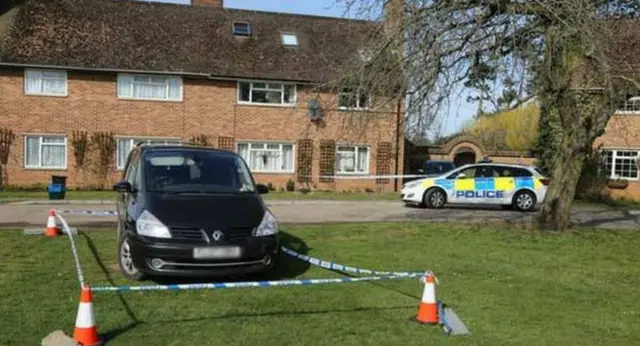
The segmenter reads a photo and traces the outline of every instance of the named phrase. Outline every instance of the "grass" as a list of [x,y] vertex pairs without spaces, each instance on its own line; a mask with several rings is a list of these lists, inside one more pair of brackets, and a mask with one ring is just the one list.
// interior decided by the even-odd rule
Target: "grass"
[[[335,200],[399,200],[398,193],[370,193],[346,192],[342,193],[328,192],[313,192],[306,194],[295,192],[280,192],[272,191],[264,196],[265,200],[278,200],[301,199],[308,200],[312,199]],[[66,192],[65,199],[68,200],[115,200],[115,192],[111,191],[79,191],[71,190]],[[48,199],[48,193],[45,191],[0,191],[0,200],[8,201],[26,199]]]
[[[586,231],[568,234],[541,234],[515,230],[501,231],[462,226],[430,226],[410,224],[352,224],[329,226],[312,226],[286,229],[282,239],[288,246],[337,262],[376,269],[415,270],[433,269],[439,277],[438,298],[451,305],[473,333],[466,337],[446,337],[436,326],[422,326],[413,322],[422,289],[421,284],[412,279],[381,283],[360,283],[303,287],[252,288],[209,291],[94,293],[94,306],[100,334],[112,345],[196,345],[223,342],[228,345],[425,345],[640,345],[640,291],[638,287],[640,272],[640,238],[636,232],[605,232]],[[67,238],[25,237],[18,231],[0,231],[0,304],[3,308],[3,317],[0,321],[0,345],[33,345],[56,328],[72,334],[79,296]],[[86,278],[90,284],[127,284],[115,267],[115,233],[111,231],[89,231],[77,238]],[[335,273],[308,267],[294,260],[284,260],[278,276],[284,278],[300,277],[305,278],[336,277]]]

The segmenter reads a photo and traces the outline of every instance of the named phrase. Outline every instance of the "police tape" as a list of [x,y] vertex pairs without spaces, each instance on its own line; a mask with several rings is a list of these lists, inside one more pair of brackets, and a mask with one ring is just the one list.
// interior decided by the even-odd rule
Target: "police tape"
[[429,177],[426,175],[364,175],[348,174],[343,175],[323,175],[315,176],[311,175],[301,176],[299,177],[304,178],[316,179],[314,178],[323,179],[349,180],[376,179],[383,179],[406,178],[422,178]]
[[325,269],[369,275],[384,276],[413,277],[421,277],[428,273],[434,275],[430,272],[398,272],[378,271],[347,266],[324,260],[301,254],[295,251],[282,246],[281,248],[284,253],[305,262],[321,267]]
[[117,216],[117,211],[113,210],[62,210],[58,212],[66,215],[80,215],[101,216]]
[[390,280],[397,279],[404,279],[408,276],[390,276],[379,276],[351,278],[315,279],[287,280],[265,281],[241,282],[211,283],[183,284],[155,285],[123,286],[99,286],[91,287],[91,291],[98,292],[131,291],[175,290],[219,289],[232,288],[258,288],[271,287],[294,286],[305,286],[323,284],[331,284],[360,282]]
[[79,282],[80,287],[85,287],[83,272],[78,253],[75,245],[75,241],[72,233],[65,219],[56,211],[55,216],[61,223],[63,232],[66,233],[70,241],[72,254],[75,264],[77,277]]

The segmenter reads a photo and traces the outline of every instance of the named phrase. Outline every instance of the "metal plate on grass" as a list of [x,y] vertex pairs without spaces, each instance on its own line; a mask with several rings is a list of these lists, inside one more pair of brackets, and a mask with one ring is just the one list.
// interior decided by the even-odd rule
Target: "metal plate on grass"
[[235,259],[241,257],[241,248],[236,246],[221,246],[217,247],[209,247],[193,248],[193,255],[195,259]]

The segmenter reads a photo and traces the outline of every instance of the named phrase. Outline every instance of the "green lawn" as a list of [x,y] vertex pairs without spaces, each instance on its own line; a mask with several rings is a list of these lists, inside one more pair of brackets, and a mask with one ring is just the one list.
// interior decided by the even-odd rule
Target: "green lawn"
[[[305,194],[297,192],[279,192],[273,191],[263,196],[267,200],[309,199],[338,200],[398,200],[400,196],[396,193],[382,193],[346,192],[342,193],[326,192],[313,192]],[[115,197],[115,192],[111,191],[75,191],[71,190],[66,192],[65,199],[70,200],[113,200]],[[8,201],[24,199],[48,199],[48,195],[46,191],[0,191],[0,200]]]
[[[386,270],[434,270],[439,278],[438,297],[453,307],[473,333],[466,337],[446,337],[438,327],[418,325],[410,320],[416,313],[422,287],[415,279],[378,283],[359,283],[302,287],[248,288],[210,291],[94,293],[94,304],[99,331],[112,345],[206,345],[223,343],[227,345],[422,345],[640,345],[640,292],[638,288],[640,273],[640,234],[633,232],[584,231],[579,233],[542,235],[523,231],[479,229],[474,227],[397,224],[353,224],[288,228],[283,234],[285,244],[319,257],[350,265]],[[0,231],[0,303],[4,315],[0,321],[0,345],[36,345],[48,333],[59,328],[72,334],[79,295],[67,238],[24,237],[19,231]],[[92,284],[127,284],[115,266],[115,235],[113,231],[89,231],[77,237],[87,281]],[[285,260],[278,277],[323,278],[339,275],[320,269],[308,267],[295,260]]]

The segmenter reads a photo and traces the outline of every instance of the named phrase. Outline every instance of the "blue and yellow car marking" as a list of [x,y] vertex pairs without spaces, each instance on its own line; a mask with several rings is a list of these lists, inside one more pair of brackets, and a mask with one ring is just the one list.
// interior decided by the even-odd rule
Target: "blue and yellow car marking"
[[487,198],[492,199],[496,198],[497,199],[504,198],[504,191],[496,190],[495,191],[489,190],[479,191],[481,190],[472,191],[468,191],[457,190],[455,193],[455,197],[476,198]]
[[[422,184],[425,189],[430,187],[437,186],[449,191],[453,190],[456,191],[456,197],[461,197],[466,196],[467,192],[475,192],[482,191],[493,192],[488,194],[482,194],[482,198],[503,198],[498,196],[503,196],[505,191],[508,191],[525,188],[536,190],[541,188],[542,184],[539,180],[532,177],[520,177],[516,178],[508,177],[500,178],[477,178],[455,179],[425,179]],[[474,193],[473,196],[469,194],[470,198],[481,196]],[[462,196],[457,192],[463,192]]]

